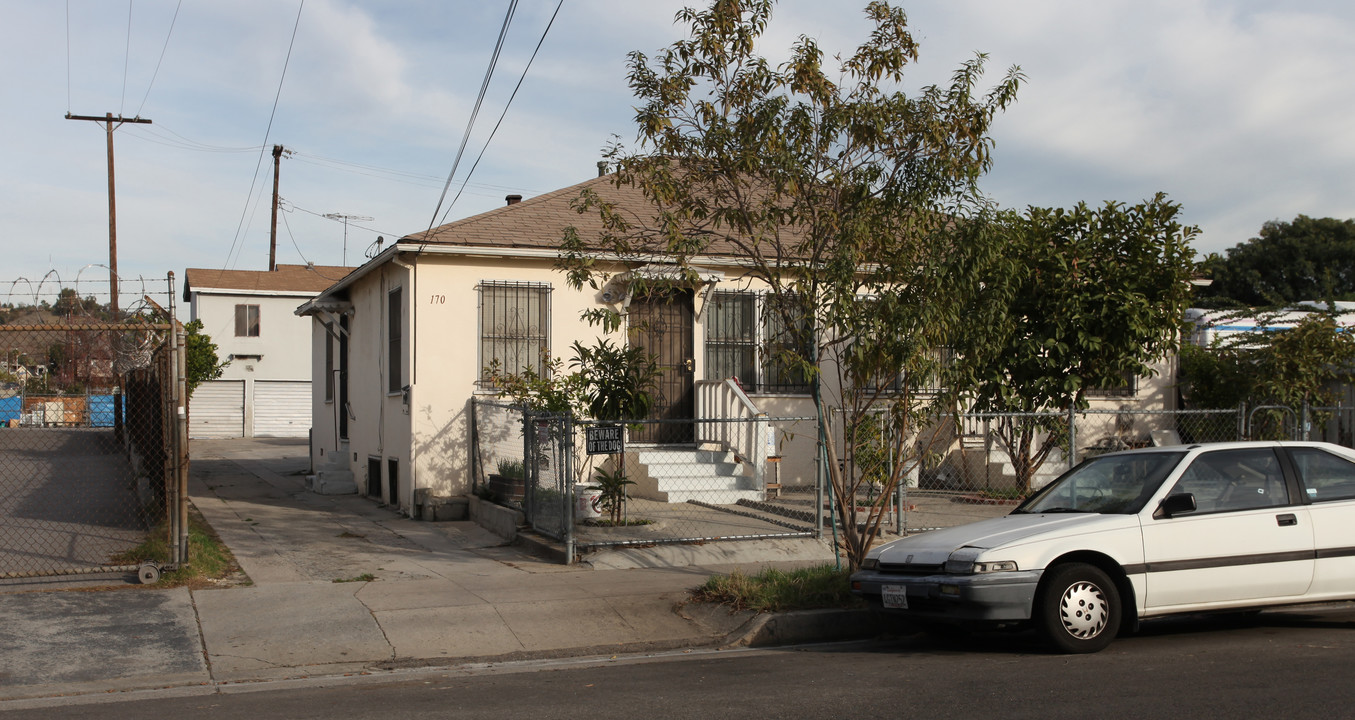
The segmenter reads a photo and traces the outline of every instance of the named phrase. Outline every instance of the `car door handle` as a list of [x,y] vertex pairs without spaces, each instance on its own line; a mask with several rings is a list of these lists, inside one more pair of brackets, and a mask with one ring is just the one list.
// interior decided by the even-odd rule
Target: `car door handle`
[[1295,514],[1282,514],[1276,516],[1277,524],[1282,527],[1287,526],[1293,526],[1297,525],[1297,520]]

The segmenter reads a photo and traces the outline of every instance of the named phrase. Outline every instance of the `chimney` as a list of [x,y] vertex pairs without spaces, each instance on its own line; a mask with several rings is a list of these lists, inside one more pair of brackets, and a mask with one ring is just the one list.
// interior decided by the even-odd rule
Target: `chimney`
[[522,199],[522,195],[518,194],[511,194],[506,196],[505,200],[507,205],[513,205],[519,203]]
[[608,168],[608,162],[604,160],[602,161],[597,161],[598,177],[601,177],[607,174]]

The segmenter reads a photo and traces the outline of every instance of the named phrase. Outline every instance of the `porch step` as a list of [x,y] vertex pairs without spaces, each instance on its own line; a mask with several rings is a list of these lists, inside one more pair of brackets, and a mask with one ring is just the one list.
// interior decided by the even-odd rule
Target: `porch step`
[[683,503],[693,500],[713,504],[736,504],[740,499],[763,500],[763,490],[753,487],[753,480],[745,474],[745,464],[737,462],[733,452],[707,449],[658,449],[638,451],[628,456],[628,475],[637,483],[632,489],[632,496],[671,503]]
[[313,475],[307,476],[307,484],[309,489],[317,494],[328,495],[357,494],[358,490],[353,474],[350,470],[327,469],[320,471]]

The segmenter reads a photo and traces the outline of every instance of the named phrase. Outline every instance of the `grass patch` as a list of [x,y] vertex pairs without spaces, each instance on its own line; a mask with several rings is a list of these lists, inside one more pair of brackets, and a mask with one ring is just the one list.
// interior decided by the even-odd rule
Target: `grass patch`
[[[229,548],[220,539],[195,507],[189,504],[188,523],[189,562],[175,570],[163,573],[160,580],[155,586],[163,588],[185,586],[196,589],[217,585],[219,580],[236,577],[248,583]],[[161,524],[145,538],[141,544],[125,552],[110,556],[110,563],[117,565],[138,565],[145,562],[168,563],[170,555],[168,531],[165,525]]]
[[1024,500],[1028,492],[1017,488],[1008,488],[994,489],[990,488],[978,490],[975,494],[981,497],[992,499],[1005,500]]
[[595,527],[614,527],[637,526],[643,526],[653,524],[654,520],[643,518],[635,518],[625,519],[615,522],[608,519],[599,519],[588,519],[582,524]]
[[365,573],[360,575],[349,578],[337,578],[331,581],[334,583],[365,582],[370,582],[377,579],[372,573]]
[[730,574],[712,576],[702,585],[692,591],[693,598],[698,601],[730,605],[735,610],[753,610],[759,612],[772,612],[824,608],[850,608],[864,606],[863,600],[851,594],[849,587],[849,571],[829,564],[787,571],[768,569],[751,576],[736,570]]

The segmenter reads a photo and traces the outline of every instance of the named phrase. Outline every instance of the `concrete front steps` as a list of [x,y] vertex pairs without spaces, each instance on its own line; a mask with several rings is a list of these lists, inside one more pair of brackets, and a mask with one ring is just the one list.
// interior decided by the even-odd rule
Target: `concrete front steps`
[[331,495],[357,494],[358,490],[354,475],[344,460],[347,452],[347,443],[344,442],[339,452],[332,453],[327,456],[328,461],[326,465],[317,469],[315,474],[306,476],[306,488],[318,494]]
[[764,490],[754,487],[753,479],[746,474],[746,464],[738,462],[733,452],[706,448],[654,448],[627,452],[627,475],[637,484],[631,487],[631,496],[671,503],[681,503],[694,500],[715,505],[735,505],[741,500],[763,500]]

